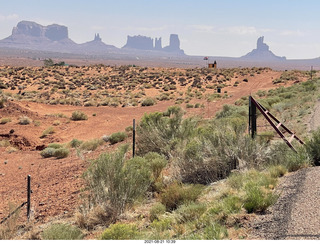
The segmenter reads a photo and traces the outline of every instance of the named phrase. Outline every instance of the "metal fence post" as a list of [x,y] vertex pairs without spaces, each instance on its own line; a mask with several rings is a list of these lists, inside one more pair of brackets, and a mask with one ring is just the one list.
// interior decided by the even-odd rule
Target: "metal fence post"
[[132,157],[135,157],[135,135],[136,131],[135,124],[135,119],[133,119],[133,138],[132,153]]
[[27,180],[27,217],[29,223],[30,216],[31,198],[31,177],[32,176],[28,175]]
[[252,140],[253,139],[254,139],[256,135],[257,131],[257,122],[256,105],[252,102],[252,98],[253,97],[249,96],[249,133],[251,133]]

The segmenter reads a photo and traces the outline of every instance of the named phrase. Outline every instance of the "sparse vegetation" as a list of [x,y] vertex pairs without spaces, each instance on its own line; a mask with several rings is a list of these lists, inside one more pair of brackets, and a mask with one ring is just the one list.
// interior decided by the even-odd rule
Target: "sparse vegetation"
[[6,118],[2,118],[0,121],[0,124],[6,124],[10,122],[11,122],[11,118],[5,117]]
[[101,237],[101,240],[134,240],[139,239],[139,233],[137,227],[131,224],[124,224],[118,223],[120,224],[114,224],[112,225],[104,231]]
[[[7,221],[0,225],[0,240],[10,240],[14,239],[17,233],[19,225],[18,224],[18,219],[20,215],[20,211],[19,210],[15,213],[14,213],[12,217],[7,220]],[[11,203],[9,203],[9,209],[8,213],[10,213],[14,211],[17,207],[15,204]]]
[[70,119],[75,121],[86,120],[88,119],[88,116],[84,113],[80,111],[74,111],[72,114],[72,115]]
[[55,131],[53,127],[48,127],[47,129],[43,131],[41,136],[40,137],[40,138],[44,138],[51,134],[53,134]]
[[79,146],[80,150],[92,151],[96,150],[99,146],[103,144],[105,142],[101,139],[94,139],[80,143],[80,141],[73,141],[73,147]]
[[74,226],[68,224],[60,223],[58,224],[53,224],[46,229],[42,232],[41,236],[43,240],[81,240],[83,239],[83,235],[80,229]]
[[116,205],[115,214],[120,214],[139,197],[145,193],[151,183],[150,173],[145,158],[137,157],[128,160],[124,159],[129,147],[125,145],[116,152],[102,154],[98,159],[94,161],[85,174],[85,178],[90,191],[91,198],[93,202],[102,204],[109,203],[111,207]]
[[124,132],[117,132],[112,134],[111,134],[109,138],[109,142],[112,144],[116,144],[116,143],[124,141],[127,137],[126,133]]
[[152,98],[149,97],[144,100],[143,101],[141,104],[143,106],[151,106],[155,104],[157,102]]
[[[242,229],[241,216],[251,213],[263,213],[278,197],[274,191],[279,178],[288,173],[320,162],[317,147],[320,136],[315,132],[306,144],[306,149],[296,144],[297,154],[292,151],[270,131],[259,131],[257,139],[252,139],[247,134],[248,96],[241,98],[233,105],[226,104],[212,119],[186,116],[181,107],[187,108],[189,113],[198,112],[206,106],[206,102],[220,101],[233,95],[228,89],[250,83],[258,72],[268,72],[268,68],[253,68],[210,70],[205,68],[197,69],[155,69],[129,66],[114,67],[99,65],[85,67],[51,67],[33,68],[34,73],[31,78],[31,68],[21,70],[13,69],[13,75],[3,75],[5,80],[0,83],[7,87],[18,87],[15,83],[19,84],[19,94],[12,94],[12,99],[38,102],[42,103],[79,106],[149,106],[168,100],[181,106],[170,107],[164,112],[154,112],[144,115],[137,126],[137,155],[132,159],[127,145],[121,146],[112,152],[102,154],[95,160],[96,154],[107,149],[113,144],[123,141],[132,134],[132,127],[127,127],[125,132],[120,132],[105,136],[101,139],[82,141],[75,139],[65,144],[52,143],[39,154],[44,158],[64,158],[76,150],[90,166],[83,175],[85,187],[81,192],[82,202],[75,217],[75,222],[78,227],[90,232],[100,226],[106,228],[98,238],[105,240],[148,239],[228,239],[230,227],[233,239],[236,232]],[[296,84],[288,88],[280,87],[274,90],[258,92],[259,100],[264,106],[292,128],[300,135],[306,131],[303,124],[294,121],[301,121],[311,111],[318,88],[318,82],[307,82]],[[57,137],[60,129],[77,123],[71,121],[63,114],[46,115],[47,121],[37,123],[39,133],[44,130],[40,137],[44,138],[56,131],[57,136],[49,137],[42,141],[48,143]],[[73,231],[71,225],[60,224],[51,226],[41,233],[42,239],[81,239],[83,235],[78,231]],[[88,116],[79,110],[72,112],[71,120],[87,120]],[[26,83],[25,77],[32,79],[36,92],[25,91],[23,87]],[[103,117],[102,113],[95,114],[98,108],[85,108],[96,120]],[[303,73],[297,72],[294,78],[280,78],[292,83],[304,77]],[[5,148],[15,144],[14,138],[0,141]],[[224,93],[218,94],[216,88],[223,89]],[[37,117],[27,113],[32,119]],[[12,124],[2,126],[6,129]],[[155,92],[154,98],[149,96]],[[264,118],[258,117],[259,122]],[[227,178],[221,182],[216,181]],[[155,88],[156,92],[150,90]]]
[[80,146],[83,142],[75,138],[76,139],[74,139],[70,142],[70,146],[73,148],[76,148]]
[[53,147],[48,147],[41,151],[40,154],[43,158],[56,157],[58,159],[64,158],[68,157],[70,152],[67,148],[59,147],[51,146]]
[[306,149],[308,153],[309,154],[311,159],[312,159],[314,164],[318,166],[320,165],[320,146],[319,148],[320,142],[320,129],[317,130],[313,132],[311,137],[306,143]]
[[26,116],[23,116],[19,118],[19,124],[22,125],[27,125],[31,123],[31,119]]
[[173,183],[163,190],[162,194],[160,195],[161,201],[161,203],[165,206],[167,211],[171,211],[176,209],[181,205],[190,202],[195,202],[200,195],[203,189],[203,185],[182,185],[177,183]]

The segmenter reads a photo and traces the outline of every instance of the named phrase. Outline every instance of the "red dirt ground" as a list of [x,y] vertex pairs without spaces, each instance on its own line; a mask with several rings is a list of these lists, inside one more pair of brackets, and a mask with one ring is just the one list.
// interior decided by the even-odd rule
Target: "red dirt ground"
[[[122,131],[132,124],[132,118],[138,120],[146,113],[157,111],[165,111],[168,106],[174,105],[174,101],[159,102],[155,105],[150,107],[127,107],[123,108],[99,107],[78,107],[63,105],[50,105],[27,102],[12,101],[7,103],[5,108],[0,109],[0,117],[16,118],[4,125],[0,125],[0,134],[9,136],[10,142],[16,141],[15,145],[21,150],[9,153],[5,148],[0,147],[0,220],[8,214],[8,203],[12,202],[19,205],[26,200],[27,174],[32,176],[32,204],[33,216],[36,221],[42,222],[47,221],[49,217],[60,215],[72,215],[79,203],[79,194],[83,186],[81,176],[89,164],[88,160],[83,160],[77,156],[75,151],[71,151],[71,155],[64,159],[43,159],[36,147],[40,148],[52,142],[66,143],[75,138],[85,140],[100,138],[104,135],[109,135],[114,132]],[[196,114],[211,118],[225,104],[232,104],[238,99],[261,90],[266,90],[280,86],[272,84],[273,80],[280,77],[282,72],[270,71],[261,75],[257,75],[248,82],[242,82],[236,87],[225,87],[231,97],[208,103],[203,100],[206,108],[199,108],[187,109],[187,116]],[[62,122],[55,129],[55,133],[44,139],[39,138],[43,130],[52,124],[57,119],[46,115],[49,114],[62,113],[70,117],[74,110],[84,111],[90,118],[85,121],[70,121],[65,118],[57,118]],[[114,150],[117,145],[111,146],[107,143],[96,151],[84,154],[85,159],[96,158],[101,152]],[[25,125],[19,125],[17,121],[20,115],[26,115],[34,121],[40,121],[41,125],[37,127],[33,124]],[[15,132],[9,135],[12,128]],[[129,143],[131,138],[126,139]]]

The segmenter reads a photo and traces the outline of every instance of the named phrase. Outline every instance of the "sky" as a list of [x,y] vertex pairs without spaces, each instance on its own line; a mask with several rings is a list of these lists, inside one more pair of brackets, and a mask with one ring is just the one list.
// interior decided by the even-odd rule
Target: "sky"
[[180,47],[189,55],[239,57],[244,55],[256,47],[257,38],[264,36],[264,40],[274,54],[292,59],[306,59],[320,57],[320,0],[269,0],[265,1],[249,0],[100,0],[0,0],[0,40],[11,35],[12,29],[19,21],[26,20],[36,22],[41,25],[60,24],[68,27],[70,38],[77,43],[82,43],[93,40],[95,33],[99,33],[103,42],[120,48],[126,44],[127,35],[142,35],[154,38],[162,36],[162,47],[168,45],[170,34],[178,34],[180,39]]

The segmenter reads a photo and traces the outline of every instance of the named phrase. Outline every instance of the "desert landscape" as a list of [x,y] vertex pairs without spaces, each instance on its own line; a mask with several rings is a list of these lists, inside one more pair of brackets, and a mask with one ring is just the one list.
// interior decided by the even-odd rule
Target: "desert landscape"
[[2,3],[0,14],[0,240],[133,240],[148,243],[170,243],[205,240],[319,240],[320,212],[319,180],[320,150],[320,56],[318,14],[319,2],[271,0],[267,2],[245,1],[92,1],[57,0],[53,2],[12,0]]
[[[73,218],[81,202],[81,194],[86,187],[82,176],[92,161],[103,152],[113,152],[123,143],[132,144],[132,120],[136,120],[138,125],[143,115],[154,112],[164,112],[171,106],[180,106],[185,112],[184,118],[196,116],[206,120],[213,118],[227,104],[238,104],[250,95],[263,93],[275,88],[286,87],[307,81],[310,77],[310,72],[293,70],[289,71],[276,71],[269,68],[239,68],[225,69],[203,68],[164,68],[140,67],[133,65],[113,66],[105,65],[71,66],[51,66],[29,67],[5,66],[0,67],[1,108],[0,133],[1,166],[0,177],[1,191],[0,218],[8,216],[10,203],[17,206],[26,200],[26,176],[32,175],[32,223],[36,226],[40,226],[53,220]],[[49,147],[64,148],[59,155],[43,153]],[[116,133],[123,133],[123,138],[113,141],[109,139]],[[20,214],[20,221],[24,222],[24,209]],[[318,73],[314,72],[314,78]]]

